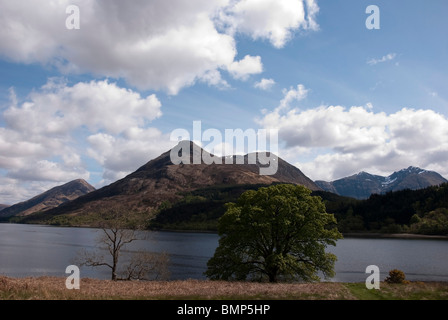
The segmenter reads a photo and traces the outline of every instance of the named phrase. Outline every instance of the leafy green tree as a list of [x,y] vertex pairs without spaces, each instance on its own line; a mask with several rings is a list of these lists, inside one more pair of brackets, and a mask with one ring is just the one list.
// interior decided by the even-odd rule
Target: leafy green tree
[[413,216],[411,227],[410,228],[412,232],[424,234],[437,235],[448,235],[448,209],[444,208],[439,208],[423,215],[423,217],[421,218],[417,216],[415,217]]
[[292,280],[317,281],[321,279],[317,273],[321,271],[325,278],[334,276],[334,264],[337,258],[334,254],[324,252],[328,245],[336,245],[336,240],[342,238],[336,227],[336,220],[332,214],[328,214],[320,197],[311,196],[311,191],[302,186],[285,184],[261,188],[257,191],[248,191],[242,194],[236,203],[227,203],[227,211],[219,220],[219,233],[221,237],[214,255],[208,262],[208,268],[205,274],[212,280],[252,280],[273,282]]

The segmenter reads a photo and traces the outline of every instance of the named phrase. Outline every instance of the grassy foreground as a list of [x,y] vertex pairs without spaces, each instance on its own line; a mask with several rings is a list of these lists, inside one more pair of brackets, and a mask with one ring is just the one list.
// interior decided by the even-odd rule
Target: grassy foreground
[[278,299],[285,300],[375,300],[379,299],[388,300],[448,300],[448,282],[413,282],[406,284],[393,284],[381,283],[379,290],[367,290],[364,283],[333,283],[329,282],[313,283],[280,283],[276,284],[262,283],[187,280],[183,281],[115,281],[91,279],[81,279],[80,290],[68,290],[65,286],[65,278],[51,277],[25,278],[11,278],[0,276],[0,299],[5,300],[133,300],[139,299],[160,300],[180,300],[185,299],[204,300],[208,299],[217,300],[257,299],[270,300]]

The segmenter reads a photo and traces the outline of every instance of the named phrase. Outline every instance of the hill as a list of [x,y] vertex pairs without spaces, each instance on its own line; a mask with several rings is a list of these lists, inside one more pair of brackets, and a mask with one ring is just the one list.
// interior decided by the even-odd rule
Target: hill
[[[227,158],[221,157],[222,164],[207,164],[202,161],[196,164],[174,164],[171,160],[171,152],[179,150],[179,146],[187,144],[186,149],[190,148],[190,161],[196,153],[211,156],[206,151],[189,141],[182,141],[177,146],[145,164],[129,175],[109,185],[33,217],[29,217],[28,222],[52,219],[55,216],[60,215],[81,216],[86,218],[81,222],[89,224],[87,216],[105,208],[124,205],[132,212],[144,215],[148,218],[155,216],[161,204],[175,203],[183,199],[187,193],[204,188],[224,186],[259,185],[269,185],[273,183],[291,183],[303,185],[313,190],[321,190],[318,186],[298,169],[277,156],[273,155],[271,160],[277,162],[278,170],[274,175],[260,175],[260,170],[264,165],[258,161],[252,164],[248,161],[251,154],[243,156],[234,156],[232,164],[225,164]],[[243,164],[237,164],[237,159],[241,160]]]
[[316,184],[324,190],[344,196],[352,197],[358,199],[365,199],[369,198],[371,194],[383,194],[392,191],[397,191],[407,189],[416,190],[435,185],[439,185],[448,181],[436,172],[426,170],[411,166],[396,172],[386,177],[377,175],[373,175],[366,172],[361,172],[357,174],[330,182],[322,181],[316,181]]
[[83,195],[95,190],[95,188],[82,179],[72,181],[60,186],[57,186],[49,190],[26,201],[7,207],[0,211],[0,217],[21,216],[27,216],[39,212],[43,212],[67,202],[71,201]]

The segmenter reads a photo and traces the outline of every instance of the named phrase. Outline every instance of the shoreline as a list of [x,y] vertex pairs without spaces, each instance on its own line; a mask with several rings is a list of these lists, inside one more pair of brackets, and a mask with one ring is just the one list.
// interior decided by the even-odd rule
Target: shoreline
[[362,232],[364,233],[343,233],[343,238],[362,238],[369,239],[367,238],[378,239],[399,239],[420,240],[448,240],[448,236],[440,235],[425,235],[421,234],[399,233],[390,234],[386,233],[368,233]]
[[[423,234],[401,233],[386,233],[364,232],[351,232],[347,233],[342,233],[344,238],[349,238],[382,239],[399,239],[422,240],[448,240],[448,235],[427,235]],[[177,229],[148,228],[141,231],[167,232],[180,233],[197,233],[218,234],[218,231],[211,230]],[[60,225],[42,224],[38,224],[18,223],[12,222],[0,221],[0,224],[11,224],[26,225],[47,226],[51,227],[74,228],[89,228],[96,229],[99,227],[84,225]]]

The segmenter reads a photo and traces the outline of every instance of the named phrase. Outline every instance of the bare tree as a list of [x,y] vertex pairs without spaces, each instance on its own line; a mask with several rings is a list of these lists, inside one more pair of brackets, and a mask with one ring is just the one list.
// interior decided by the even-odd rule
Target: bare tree
[[127,280],[136,280],[134,279],[143,280],[152,280],[165,279],[169,277],[169,271],[167,267],[169,261],[169,257],[167,253],[160,253],[146,252],[140,251],[133,255],[131,260],[123,274]]
[[[100,224],[102,232],[96,241],[99,251],[90,251],[84,250],[80,252],[74,262],[81,266],[98,267],[105,266],[111,269],[111,280],[151,279],[164,278],[168,277],[168,268],[169,256],[165,253],[153,253],[141,250],[126,252],[132,256],[127,259],[127,265],[119,271],[121,257],[128,244],[138,240],[148,240],[147,233],[140,230],[133,223],[132,230],[127,223],[126,218],[127,209],[116,207],[109,210],[100,212],[102,220]],[[105,251],[109,253],[109,258],[104,257],[101,251]]]

